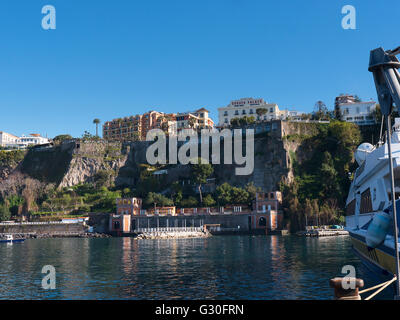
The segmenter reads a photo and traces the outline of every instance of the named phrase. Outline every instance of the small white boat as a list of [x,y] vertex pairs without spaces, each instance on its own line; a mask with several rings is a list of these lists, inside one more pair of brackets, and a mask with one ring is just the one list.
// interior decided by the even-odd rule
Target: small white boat
[[5,235],[5,239],[0,239],[0,242],[4,243],[4,242],[8,243],[21,242],[22,242],[26,239],[21,238],[17,239],[14,239],[13,235],[9,234],[7,235]]

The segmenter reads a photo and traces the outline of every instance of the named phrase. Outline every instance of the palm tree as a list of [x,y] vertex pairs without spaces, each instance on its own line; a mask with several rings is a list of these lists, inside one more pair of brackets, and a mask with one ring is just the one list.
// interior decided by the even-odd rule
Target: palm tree
[[93,120],[93,122],[96,126],[96,137],[98,137],[98,126],[100,123],[100,119],[96,118]]

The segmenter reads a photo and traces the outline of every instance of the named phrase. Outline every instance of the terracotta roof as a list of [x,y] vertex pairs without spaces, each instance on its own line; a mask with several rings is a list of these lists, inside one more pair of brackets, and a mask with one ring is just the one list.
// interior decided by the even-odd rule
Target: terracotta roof
[[201,111],[205,112],[209,112],[207,109],[203,108],[196,110],[196,112],[203,112]]

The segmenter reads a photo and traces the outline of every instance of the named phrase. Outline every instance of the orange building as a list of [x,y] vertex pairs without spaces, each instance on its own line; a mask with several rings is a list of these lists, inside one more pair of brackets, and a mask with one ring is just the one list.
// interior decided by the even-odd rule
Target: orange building
[[268,230],[272,230],[282,229],[283,215],[280,208],[282,203],[282,196],[281,192],[277,191],[271,192],[256,192],[256,198],[253,203],[253,210],[254,214],[251,219],[251,228],[255,229],[259,229],[264,228]]
[[133,215],[140,215],[142,206],[142,199],[133,197],[134,198],[117,198],[116,201],[117,214],[120,215],[120,214]]
[[257,213],[261,213],[273,210],[275,211],[279,211],[282,203],[282,196],[281,192],[277,191],[272,191],[274,192],[257,192],[255,201],[253,203],[253,208]]
[[126,214],[122,214],[118,215],[111,214],[109,220],[109,230],[114,233],[121,235],[124,233],[129,233],[131,230],[131,215]]
[[130,141],[145,140],[149,130],[158,128],[171,135],[176,133],[176,115],[172,113],[168,114],[156,111],[149,111],[149,112],[139,115],[115,119],[108,121],[103,124],[103,138],[107,140]]

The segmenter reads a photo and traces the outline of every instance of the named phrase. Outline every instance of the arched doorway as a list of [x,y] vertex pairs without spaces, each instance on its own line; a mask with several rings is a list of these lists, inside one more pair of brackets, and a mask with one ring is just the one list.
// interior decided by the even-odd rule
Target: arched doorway
[[259,226],[262,227],[266,227],[267,222],[265,217],[260,217],[259,220]]

